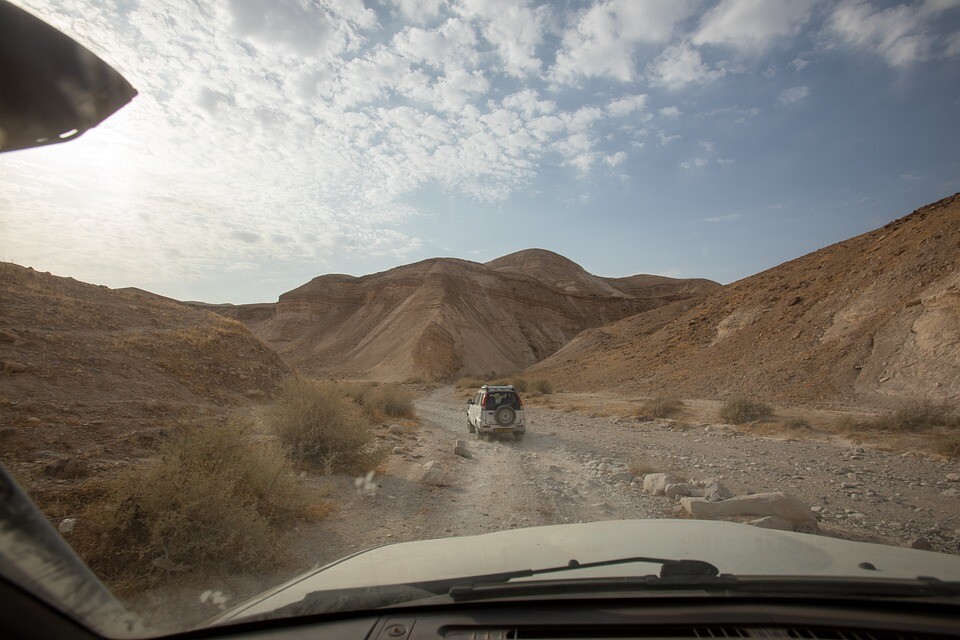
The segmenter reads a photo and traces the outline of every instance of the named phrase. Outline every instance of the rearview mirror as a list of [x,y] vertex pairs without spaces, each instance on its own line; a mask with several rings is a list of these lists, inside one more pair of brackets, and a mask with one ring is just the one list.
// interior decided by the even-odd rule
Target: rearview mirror
[[38,18],[4,0],[0,0],[0,153],[62,142],[75,138],[97,125],[130,101],[138,93],[124,77],[88,50],[67,36]]
[[474,399],[468,399],[466,403],[471,405],[474,404]]

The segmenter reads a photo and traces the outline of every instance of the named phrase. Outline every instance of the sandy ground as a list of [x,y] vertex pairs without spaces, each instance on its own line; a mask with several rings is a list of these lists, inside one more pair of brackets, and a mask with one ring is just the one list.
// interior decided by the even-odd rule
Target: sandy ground
[[[183,584],[165,592],[164,599],[176,591],[179,611],[197,623],[218,610],[210,605],[199,605],[199,594],[208,589],[221,590],[230,606],[297,573],[369,547],[412,540],[477,534],[509,528],[612,519],[685,517],[677,502],[645,493],[635,484],[609,482],[609,473],[627,468],[636,472],[673,471],[692,480],[716,476],[736,492],[787,491],[820,510],[823,534],[902,546],[918,536],[926,537],[936,550],[960,553],[960,498],[942,494],[960,486],[945,477],[960,470],[958,463],[864,448],[828,434],[810,435],[805,440],[745,433],[732,427],[713,424],[682,428],[667,421],[641,422],[620,417],[594,417],[580,412],[528,406],[528,431],[524,441],[482,441],[467,433],[464,399],[449,386],[427,392],[415,402],[420,425],[394,435],[385,424],[377,437],[393,452],[365,487],[357,488],[357,478],[344,476],[309,476],[304,480],[326,495],[333,509],[327,519],[299,526],[282,541],[293,559],[290,568],[257,578],[213,577],[206,584]],[[450,472],[451,486],[429,487],[418,480],[429,461]],[[453,454],[455,439],[465,439],[471,459]],[[134,605],[151,611],[156,602],[143,597]]]

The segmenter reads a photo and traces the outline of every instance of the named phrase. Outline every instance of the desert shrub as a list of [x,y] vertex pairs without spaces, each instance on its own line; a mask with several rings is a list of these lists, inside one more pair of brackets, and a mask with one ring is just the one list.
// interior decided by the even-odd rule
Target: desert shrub
[[118,586],[139,587],[163,574],[197,568],[243,570],[259,568],[278,559],[275,542],[284,525],[303,515],[310,508],[310,498],[300,486],[283,451],[274,441],[252,442],[248,437],[250,425],[236,421],[207,424],[186,429],[161,446],[159,458],[143,466],[125,468],[102,483],[102,499],[88,504],[77,519],[82,523],[70,540],[93,569]]
[[952,458],[960,458],[960,430],[953,428],[938,432],[935,436],[934,443],[936,451],[942,455]]
[[338,382],[334,385],[338,391],[351,400],[358,404],[362,403],[362,398],[369,390],[375,386],[375,383],[368,381],[357,381],[353,382]]
[[421,376],[412,376],[404,379],[404,384],[423,384],[427,381]]
[[789,418],[783,421],[784,426],[791,428],[798,429],[803,429],[808,428],[811,426],[808,420],[801,418]]
[[946,404],[938,404],[922,401],[915,401],[907,404],[893,412],[867,422],[865,426],[877,429],[893,431],[916,431],[927,428],[943,426],[950,427],[960,427],[960,415],[953,408]]
[[636,476],[641,478],[648,474],[657,472],[658,468],[648,457],[638,454],[633,457],[628,464],[628,470]]
[[360,404],[367,415],[377,418],[386,417],[401,417],[412,418],[414,414],[412,395],[408,392],[394,385],[383,385],[370,388],[361,396]]
[[684,403],[680,400],[674,397],[666,396],[658,396],[642,403],[636,414],[638,417],[661,418],[666,418],[671,417],[681,412],[684,408]]
[[532,391],[544,394],[552,394],[554,391],[554,385],[550,380],[543,378],[537,378],[530,381],[529,386]]
[[276,402],[264,416],[268,424],[295,457],[321,465],[329,472],[337,468],[347,468],[364,465],[370,452],[373,433],[368,422],[359,412],[358,407],[343,394],[342,388],[301,379],[289,379],[282,385]]
[[758,419],[770,415],[772,411],[770,407],[764,403],[741,396],[736,396],[727,400],[721,408],[719,415],[722,420],[729,423],[740,424]]
[[484,384],[483,380],[474,376],[464,376],[456,381],[455,386],[457,389],[472,388],[478,388]]

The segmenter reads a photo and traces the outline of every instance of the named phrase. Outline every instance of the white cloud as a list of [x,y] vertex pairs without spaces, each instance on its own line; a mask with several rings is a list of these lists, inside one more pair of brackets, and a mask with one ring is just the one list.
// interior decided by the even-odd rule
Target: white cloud
[[667,134],[663,131],[659,131],[657,134],[658,142],[658,146],[665,146],[675,141],[680,139],[682,137],[680,134],[670,135]]
[[440,16],[441,8],[444,4],[443,0],[390,0],[397,8],[404,19],[415,24],[423,24],[436,19]]
[[803,85],[786,89],[780,92],[777,100],[780,105],[787,106],[795,104],[804,100],[811,94],[808,86]]
[[612,101],[607,105],[607,112],[613,116],[625,116],[639,110],[643,110],[645,106],[647,96],[643,94],[626,96]]
[[662,117],[672,119],[678,118],[683,113],[678,107],[674,106],[667,106],[659,109],[659,113]]
[[[933,57],[938,37],[933,31],[936,24],[941,18],[941,14],[960,7],[960,0],[928,0],[910,5],[902,4],[880,10],[863,0],[843,0],[834,10],[830,18],[828,32],[838,37],[842,43],[883,57],[890,66],[902,68]],[[948,36],[943,42],[945,55],[957,55],[951,51],[951,43]]]
[[503,63],[503,70],[511,75],[520,77],[539,70],[542,64],[535,51],[543,41],[545,23],[551,9],[547,4],[532,9],[526,1],[510,0],[461,0],[455,9],[462,15],[482,23],[481,31],[485,39],[495,47]]
[[635,78],[634,59],[638,45],[645,43],[662,43],[672,39],[678,24],[690,16],[695,5],[689,0],[647,0],[640,2],[633,0],[611,0],[596,3],[579,15],[574,25],[564,33],[561,48],[557,54],[554,75],[559,82],[571,82],[580,77],[608,77],[624,82],[630,82]]
[[695,48],[686,43],[667,47],[648,67],[648,73],[653,83],[673,90],[677,90],[691,84],[705,84],[724,77],[727,72],[725,68],[716,66],[712,67],[704,62],[699,51]]
[[620,164],[628,159],[628,155],[624,152],[620,151],[608,156],[604,159],[607,164],[611,166],[616,166]]
[[801,58],[796,58],[791,61],[790,65],[794,68],[795,71],[800,71],[810,65],[810,63],[808,60]]
[[727,222],[736,220],[742,218],[742,214],[727,214],[725,215],[720,215],[703,218],[704,222],[712,223]]
[[700,156],[689,161],[681,162],[680,166],[685,169],[689,169],[703,167],[709,164],[709,160]]
[[744,48],[764,49],[769,46],[774,39],[797,35],[810,18],[813,6],[820,0],[722,0],[715,8],[707,13],[700,21],[700,28],[693,38],[695,45],[715,44]]

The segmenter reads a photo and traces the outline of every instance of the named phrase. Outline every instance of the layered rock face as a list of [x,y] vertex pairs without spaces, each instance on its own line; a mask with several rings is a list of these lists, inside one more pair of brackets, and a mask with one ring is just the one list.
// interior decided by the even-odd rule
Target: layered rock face
[[325,275],[280,296],[273,315],[267,315],[266,305],[219,307],[215,310],[241,320],[296,368],[313,375],[342,377],[367,376],[384,380],[400,380],[414,376],[443,381],[466,373],[516,372],[550,355],[584,329],[595,327],[644,311],[671,304],[677,313],[692,306],[720,285],[707,280],[683,280],[650,276],[615,279],[596,277],[560,255],[541,250],[527,250],[484,264],[455,259],[432,259],[367,276]]
[[661,307],[583,334],[530,372],[546,375],[568,388],[615,388],[633,392],[712,397],[743,393],[775,400],[886,405],[911,400],[954,401],[960,396],[960,193],[924,207],[881,228],[825,248],[727,286],[690,311],[670,317]]

